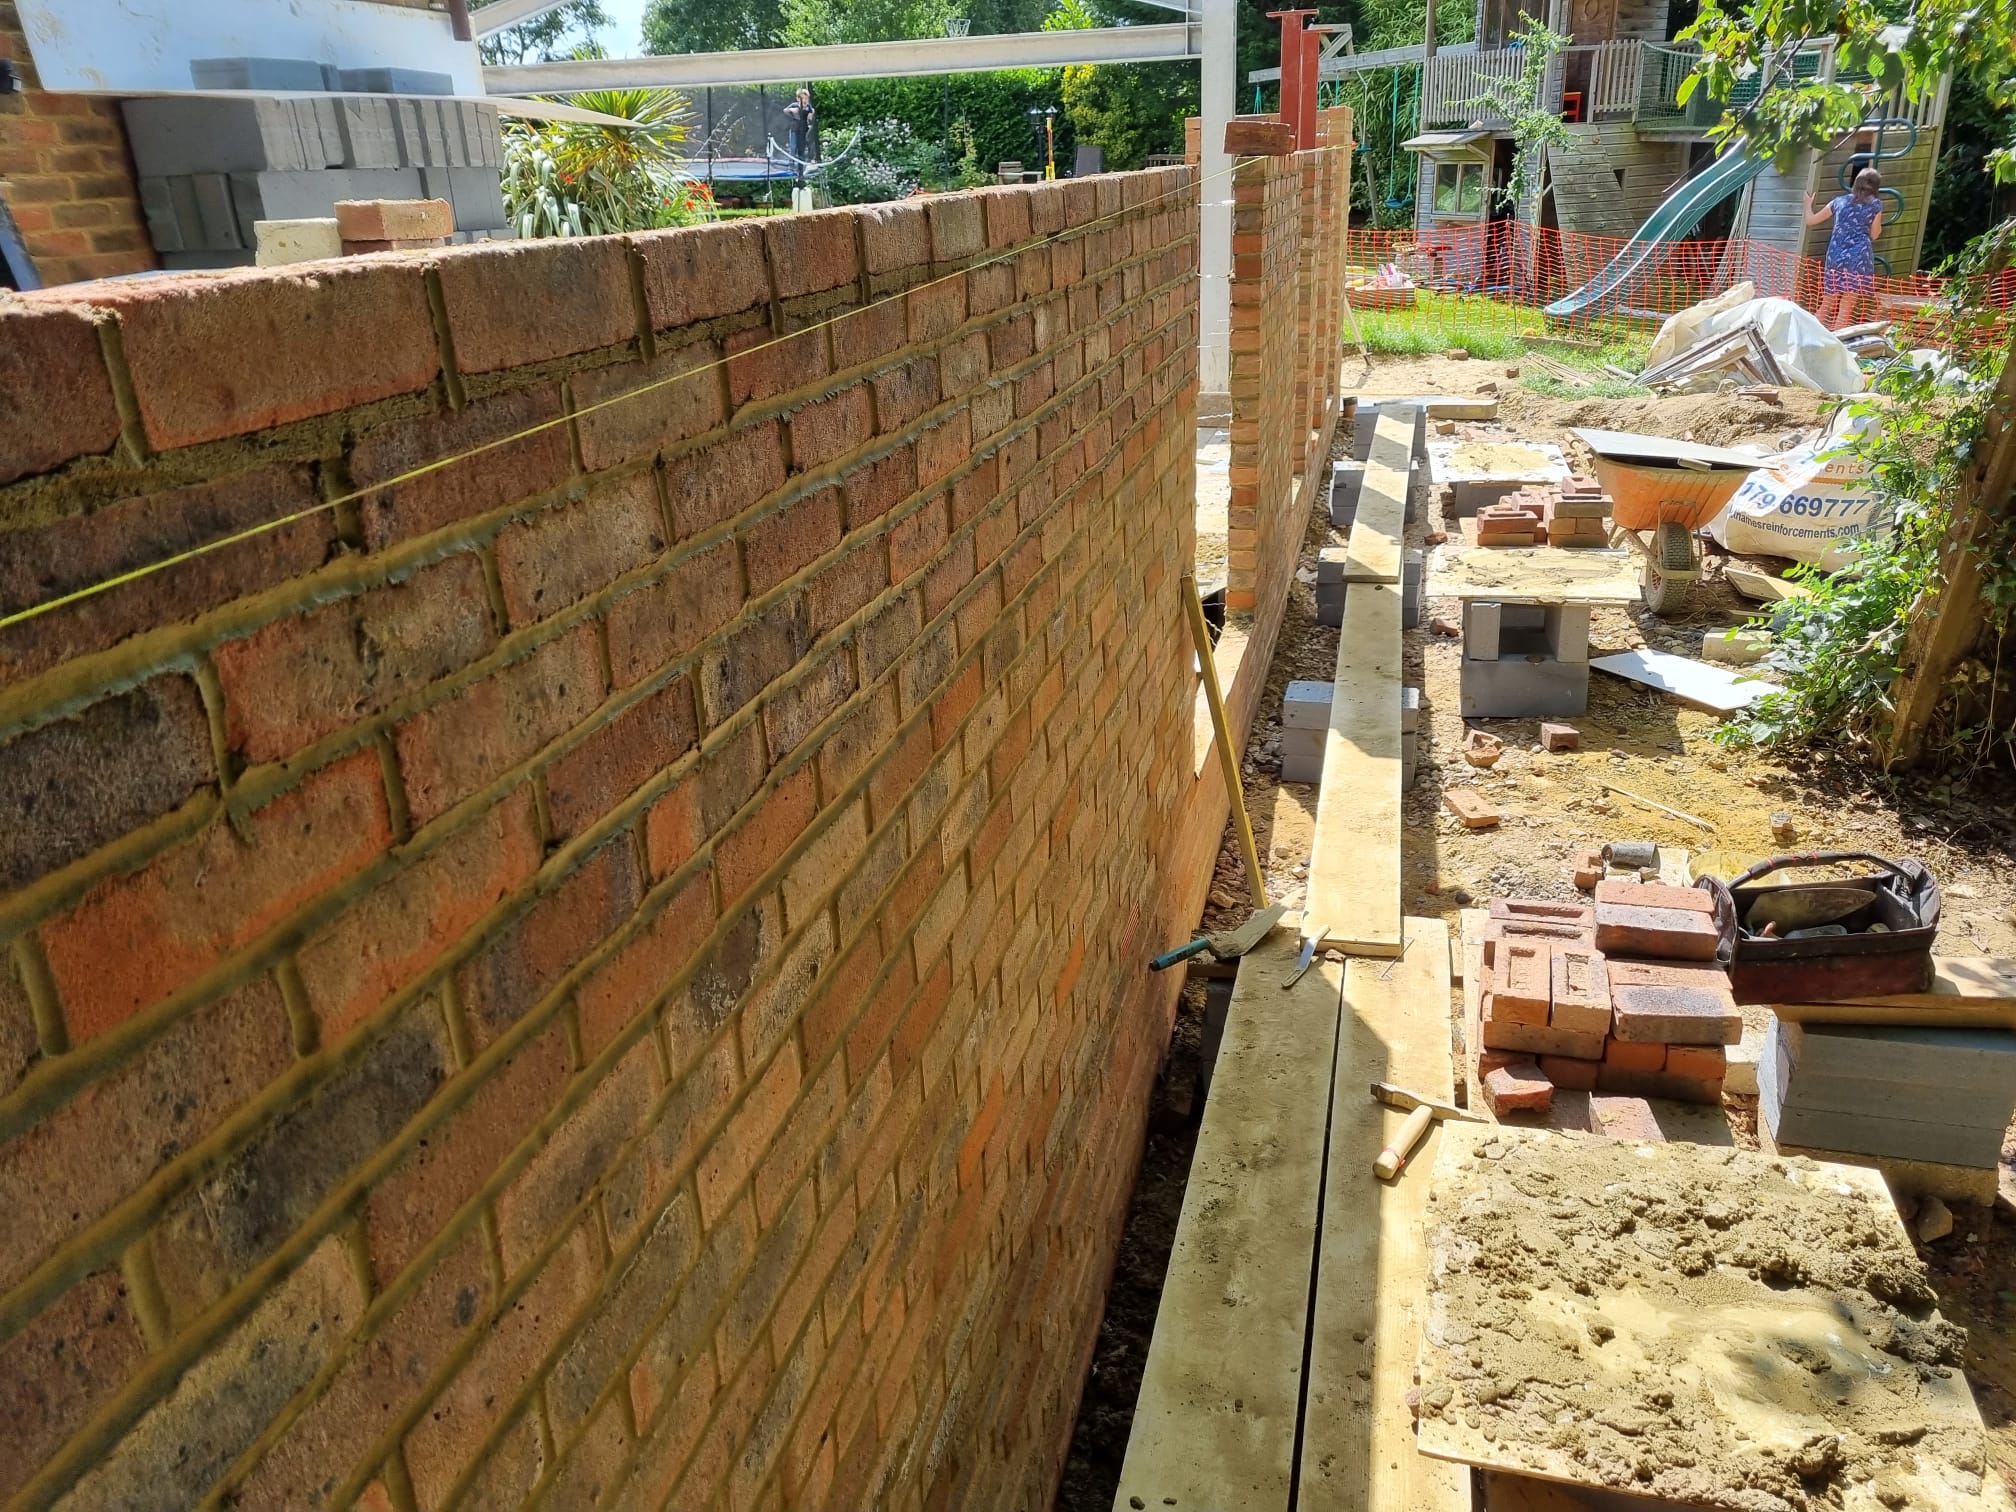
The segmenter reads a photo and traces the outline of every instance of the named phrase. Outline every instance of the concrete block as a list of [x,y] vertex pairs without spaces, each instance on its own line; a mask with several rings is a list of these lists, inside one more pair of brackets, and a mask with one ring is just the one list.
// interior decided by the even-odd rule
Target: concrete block
[[255,222],[255,262],[261,266],[275,266],[343,256],[342,240],[336,219],[317,218],[286,221],[263,220]]
[[453,93],[453,77],[447,73],[403,68],[377,67],[343,68],[339,75],[342,89],[358,93],[410,95],[448,95]]
[[338,102],[331,97],[292,101],[305,159],[311,168],[345,166],[345,149]]
[[1498,658],[1503,622],[1503,606],[1495,602],[1471,600],[1464,602],[1462,609],[1463,655],[1466,660],[1494,661]]
[[1319,586],[1316,592],[1316,615],[1318,623],[1334,628],[1341,628],[1346,594],[1345,585],[1340,584],[1333,587]]
[[1340,586],[1344,584],[1344,572],[1349,553],[1346,545],[1320,547],[1317,566],[1317,586]]
[[1725,1048],[1725,1090],[1731,1093],[1754,1096],[1758,1094],[1760,1065],[1764,1051],[1770,1017],[1767,1011],[1755,1020],[1746,1015],[1742,1037],[1738,1044]]
[[221,250],[245,247],[247,243],[234,212],[229,178],[225,174],[208,173],[191,175],[201,239],[191,245],[209,250]]
[[304,171],[309,165],[292,103],[275,99],[242,99],[167,96],[127,100],[121,105],[137,174],[143,178],[258,171]]
[[1281,781],[1317,785],[1321,780],[1327,729],[1283,729],[1280,751]]
[[401,149],[389,102],[373,98],[352,96],[335,101],[342,144],[341,164],[351,168],[396,168],[402,165]]
[[159,254],[163,269],[167,271],[208,271],[250,265],[253,255],[251,251],[242,248],[238,249],[210,250],[202,249],[177,252],[163,252]]
[[314,60],[264,57],[227,57],[190,60],[189,66],[194,88],[198,90],[247,90],[289,92],[298,91],[319,92],[324,89],[323,66]]
[[1282,720],[1284,728],[1326,730],[1328,725],[1334,688],[1330,681],[1311,679],[1290,681],[1284,693]]
[[1533,718],[1580,715],[1588,709],[1589,662],[1564,662],[1521,656],[1507,656],[1496,660],[1462,660],[1459,715],[1464,718]]
[[1719,631],[1711,630],[1704,633],[1701,653],[1704,660],[1736,665],[1749,665],[1760,661],[1772,646],[1773,638],[1769,631],[1745,631],[1741,630]]
[[500,227],[509,223],[503,196],[501,172],[496,167],[474,166],[451,169],[449,174],[451,198],[458,227]]
[[176,212],[175,200],[169,179],[162,177],[139,178],[138,185],[141,207],[147,223],[151,243],[157,251],[181,251],[185,245]]
[[384,168],[376,169],[332,169],[313,172],[237,174],[232,177],[231,192],[241,218],[246,221],[324,218],[332,216],[336,202],[384,199],[394,200],[423,198],[417,173],[406,169]]
[[1402,687],[1401,728],[1404,737],[1417,733],[1421,703],[1421,690],[1417,687]]
[[1589,658],[1589,633],[1590,611],[1587,606],[1564,605],[1545,607],[1544,627],[1549,654],[1564,662],[1587,662]]

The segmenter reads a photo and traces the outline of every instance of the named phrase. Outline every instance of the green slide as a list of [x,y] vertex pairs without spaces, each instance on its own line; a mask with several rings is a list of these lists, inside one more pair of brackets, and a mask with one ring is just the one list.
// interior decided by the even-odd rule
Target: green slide
[[1622,292],[1629,281],[1652,268],[1663,257],[1666,247],[1687,237],[1711,209],[1755,180],[1769,164],[1769,156],[1756,156],[1740,146],[1718,156],[1710,165],[1675,188],[1613,260],[1583,287],[1544,308],[1549,317],[1572,318],[1622,304]]

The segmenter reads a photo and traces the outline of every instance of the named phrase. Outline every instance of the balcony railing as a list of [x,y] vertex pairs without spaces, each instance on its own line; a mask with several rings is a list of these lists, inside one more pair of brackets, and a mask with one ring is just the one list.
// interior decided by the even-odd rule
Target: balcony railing
[[[1570,47],[1554,62],[1542,87],[1542,106],[1560,111],[1565,92],[1580,95],[1584,120],[1629,119],[1636,114],[1640,91],[1641,45],[1636,39]],[[1422,128],[1507,125],[1502,114],[1478,102],[1493,81],[1516,81],[1525,66],[1526,54],[1522,48],[1506,47],[1438,55],[1428,61],[1424,71]]]

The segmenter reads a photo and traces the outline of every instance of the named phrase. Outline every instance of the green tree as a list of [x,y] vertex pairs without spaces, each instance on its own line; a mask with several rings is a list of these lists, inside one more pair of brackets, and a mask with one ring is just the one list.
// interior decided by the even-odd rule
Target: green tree
[[[483,39],[478,49],[486,65],[516,64],[565,58],[585,44],[594,45],[598,29],[613,24],[599,0],[569,0],[563,5]],[[496,0],[475,0],[475,10]]]
[[782,0],[782,41],[788,46],[814,46],[944,36],[946,20],[956,14],[952,0]]
[[[1163,64],[1070,65],[1062,70],[1060,97],[1077,142],[1100,145],[1108,171],[1140,168],[1149,154],[1181,153],[1184,148],[1184,120],[1201,109],[1200,83],[1195,69]],[[1044,24],[1044,30],[1077,30],[1116,24],[1121,18],[1103,14],[1086,0],[1059,0]]]
[[705,191],[680,170],[681,149],[690,134],[690,111],[685,97],[669,89],[593,90],[571,96],[571,104],[628,122],[624,127],[593,122],[516,120],[506,127],[503,185],[507,211],[521,236],[571,236],[641,230],[704,219],[712,210]]
[[783,23],[783,0],[678,0],[649,0],[642,23],[643,48],[647,54],[660,55],[747,50],[776,46]]

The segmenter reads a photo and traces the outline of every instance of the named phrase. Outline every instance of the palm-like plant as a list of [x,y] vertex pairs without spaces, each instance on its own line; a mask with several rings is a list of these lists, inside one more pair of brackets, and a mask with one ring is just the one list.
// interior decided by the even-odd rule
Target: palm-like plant
[[507,207],[521,236],[565,236],[641,230],[705,217],[709,200],[680,169],[681,149],[691,134],[691,111],[686,97],[670,89],[635,88],[586,92],[572,97],[567,103],[625,122],[621,126],[600,122],[518,122],[507,130],[504,188]]

